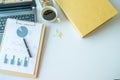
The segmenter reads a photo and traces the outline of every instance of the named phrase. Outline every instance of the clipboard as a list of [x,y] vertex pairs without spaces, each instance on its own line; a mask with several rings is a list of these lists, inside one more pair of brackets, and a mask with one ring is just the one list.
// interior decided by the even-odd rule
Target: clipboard
[[[45,30],[45,25],[41,23],[37,23],[31,22],[23,21],[12,19],[8,19],[6,23],[6,25],[2,41],[0,51],[0,64],[1,64],[0,68],[0,72],[3,73],[11,74],[19,76],[34,78],[37,78],[39,69],[40,60],[42,49],[43,42]],[[24,38],[26,38],[26,40],[28,44],[28,46],[30,49],[32,57],[30,58],[25,47],[24,42],[23,42],[21,37],[19,35],[20,32],[18,31],[20,30],[24,32],[25,28],[28,29],[28,33],[27,34]],[[36,52],[38,53],[35,53]]]

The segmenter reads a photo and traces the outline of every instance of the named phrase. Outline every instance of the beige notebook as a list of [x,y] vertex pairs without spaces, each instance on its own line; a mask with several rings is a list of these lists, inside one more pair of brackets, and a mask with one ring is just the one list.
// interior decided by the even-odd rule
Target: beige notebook
[[108,0],[56,0],[59,5],[62,9],[68,18],[74,26],[76,30],[80,33],[81,37],[84,37],[85,36],[92,31],[105,22],[110,19],[117,14],[117,11]]
[[44,24],[40,23],[36,23],[32,22],[23,21],[12,19],[8,19],[6,23],[5,29],[4,33],[0,50],[0,71],[1,73],[5,73],[12,74],[20,76],[36,78],[38,74],[39,68],[40,59],[42,48],[43,40],[45,29],[45,28]]

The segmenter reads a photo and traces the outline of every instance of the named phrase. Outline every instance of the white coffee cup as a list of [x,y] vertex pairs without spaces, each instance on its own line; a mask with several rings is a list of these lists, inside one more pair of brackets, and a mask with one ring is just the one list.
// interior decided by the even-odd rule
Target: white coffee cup
[[57,16],[58,16],[57,10],[52,6],[47,6],[43,7],[43,8],[41,12],[41,16],[42,20],[49,22],[53,22],[57,20]]

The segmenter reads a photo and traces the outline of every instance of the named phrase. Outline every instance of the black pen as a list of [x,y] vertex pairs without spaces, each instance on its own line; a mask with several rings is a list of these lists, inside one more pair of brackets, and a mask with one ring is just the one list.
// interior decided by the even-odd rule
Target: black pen
[[26,41],[24,37],[23,39],[24,43],[28,52],[30,58],[31,56],[32,58],[32,56],[29,49]]

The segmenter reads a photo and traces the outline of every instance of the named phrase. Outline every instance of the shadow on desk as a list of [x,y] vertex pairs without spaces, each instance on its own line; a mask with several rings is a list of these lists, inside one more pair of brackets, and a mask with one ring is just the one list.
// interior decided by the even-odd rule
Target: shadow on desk
[[43,44],[42,51],[41,55],[39,68],[38,77],[40,77],[41,68],[43,61],[44,55],[46,54],[44,54],[46,50],[47,43],[49,39],[48,40],[50,32],[50,27],[47,27],[45,33],[44,40]]
[[[104,23],[99,27],[86,36],[84,36],[86,37],[82,39],[84,39],[91,38],[96,36],[100,36],[99,35],[104,33],[104,35],[107,35],[106,31],[110,30],[108,31],[111,32],[111,30],[113,27],[114,26],[115,28],[116,24],[118,24],[120,20],[119,15],[120,17],[120,14],[117,14],[117,15],[106,22]],[[109,33],[108,32],[108,34],[109,34]]]

